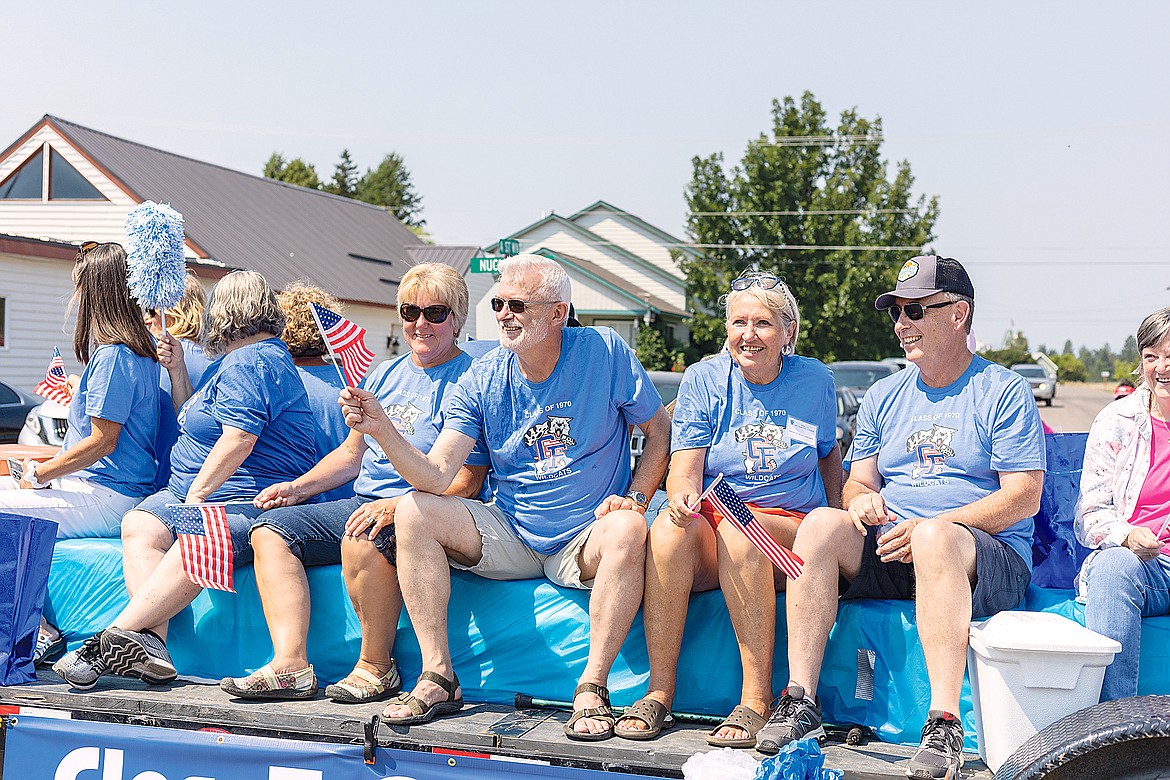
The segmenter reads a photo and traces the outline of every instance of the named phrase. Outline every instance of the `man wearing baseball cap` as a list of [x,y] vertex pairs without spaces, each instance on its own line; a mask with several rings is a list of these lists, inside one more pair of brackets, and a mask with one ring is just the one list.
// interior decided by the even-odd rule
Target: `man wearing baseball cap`
[[1029,584],[1033,519],[1039,503],[1046,460],[1041,422],[1028,384],[1022,377],[967,350],[974,307],[974,289],[966,270],[954,259],[920,255],[902,265],[895,289],[876,298],[875,308],[887,311],[910,366],[870,387],[861,402],[842,510],[823,508],[810,513],[800,526],[794,549],[805,562],[803,576],[789,582],[787,601],[790,682],[758,739],[758,750],[772,754],[794,739],[824,736],[815,693],[827,637],[836,617],[836,599],[916,599],[917,624],[931,687],[930,709],[919,749],[908,764],[907,775],[917,778],[953,778],[962,766],[963,727],[958,717],[970,622],[1019,605]]

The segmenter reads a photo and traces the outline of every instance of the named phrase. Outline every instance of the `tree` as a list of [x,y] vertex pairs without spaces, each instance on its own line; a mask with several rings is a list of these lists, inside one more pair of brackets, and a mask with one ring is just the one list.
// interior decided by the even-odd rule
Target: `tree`
[[288,161],[279,153],[274,152],[264,166],[263,171],[263,176],[291,184],[312,189],[321,189],[320,181],[314,166],[298,157]]
[[640,324],[637,331],[635,350],[637,356],[643,367],[647,370],[670,370],[674,362],[674,357],[668,348],[664,336],[655,326]]
[[[913,178],[908,161],[898,162],[892,180],[880,153],[881,119],[865,119],[852,110],[843,111],[835,129],[830,127],[825,110],[808,91],[798,103],[790,97],[772,103],[772,130],[749,142],[741,162],[726,172],[722,153],[692,159],[693,176],[686,193],[689,212],[687,231],[692,241],[702,246],[706,258],[682,261],[688,284],[688,294],[698,309],[692,325],[692,353],[717,350],[725,335],[718,301],[741,271],[754,267],[782,276],[797,299],[802,313],[802,352],[826,360],[842,358],[880,358],[894,353],[898,345],[886,316],[874,310],[871,301],[894,286],[901,261],[931,241],[938,212],[937,198],[912,200]],[[910,247],[893,253],[874,249],[849,250],[844,247],[880,247],[886,246]]]
[[358,168],[353,162],[347,149],[343,149],[333,174],[332,180],[323,187],[324,191],[352,199],[355,195],[358,181],[357,172]]
[[1061,354],[1065,355],[1074,356],[1074,351],[1073,342],[1069,338],[1065,343]]
[[1134,335],[1128,335],[1118,356],[1120,361],[1136,364],[1140,357],[1137,342]]
[[1078,382],[1085,381],[1086,377],[1086,372],[1084,364],[1077,358],[1070,352],[1052,356],[1053,361],[1056,363],[1058,380],[1066,382]]
[[376,168],[368,169],[365,175],[357,182],[355,198],[364,202],[384,207],[397,218],[411,228],[417,228],[425,225],[425,219],[421,219],[422,199],[414,190],[410,174],[401,156],[396,153],[387,154]]

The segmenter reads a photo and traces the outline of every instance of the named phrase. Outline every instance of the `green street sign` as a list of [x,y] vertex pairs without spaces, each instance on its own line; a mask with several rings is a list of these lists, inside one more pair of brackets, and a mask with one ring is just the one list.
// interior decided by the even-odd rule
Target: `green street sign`
[[498,243],[500,253],[505,257],[517,255],[520,251],[519,241],[515,239],[501,239]]
[[481,256],[471,258],[471,273],[498,273],[500,261],[505,258],[499,256]]

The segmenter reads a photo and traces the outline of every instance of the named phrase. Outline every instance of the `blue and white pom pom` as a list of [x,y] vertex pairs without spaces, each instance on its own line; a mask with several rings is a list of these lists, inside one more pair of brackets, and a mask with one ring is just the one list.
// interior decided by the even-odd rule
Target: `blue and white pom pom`
[[183,216],[168,205],[147,201],[135,208],[128,214],[125,225],[128,238],[128,287],[142,308],[162,311],[177,304],[184,292],[186,269],[184,258]]

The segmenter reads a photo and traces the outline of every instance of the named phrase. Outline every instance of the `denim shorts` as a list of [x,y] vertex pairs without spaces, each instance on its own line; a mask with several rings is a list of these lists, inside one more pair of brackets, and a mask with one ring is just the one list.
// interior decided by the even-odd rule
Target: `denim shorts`
[[[1029,566],[1008,544],[981,530],[963,526],[973,535],[976,547],[976,581],[972,596],[972,619],[979,619],[1016,607],[1023,601],[1031,576]],[[842,577],[839,581],[839,591],[841,600],[864,599],[885,599],[906,600],[915,598],[915,578],[913,565],[899,562],[882,562],[876,553],[879,527],[868,527],[858,577],[851,583]]]
[[[246,502],[226,504],[225,508],[233,549],[233,559],[236,567],[251,563],[253,559],[253,551],[250,539],[250,532],[255,518],[261,514],[261,510]],[[175,526],[171,516],[171,505],[182,504],[186,502],[167,489],[164,489],[146,498],[133,509],[148,513],[155,517],[176,537]]]
[[[375,499],[363,496],[354,496],[349,498],[313,504],[302,504],[268,510],[252,521],[251,529],[263,526],[270,528],[287,542],[290,550],[306,567],[341,563],[341,544],[346,524],[353,512]],[[372,542],[392,566],[396,564],[396,542],[393,523],[380,531]]]

